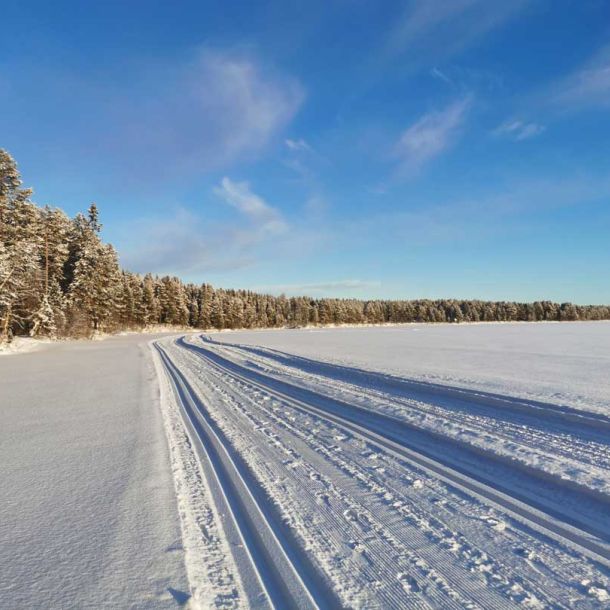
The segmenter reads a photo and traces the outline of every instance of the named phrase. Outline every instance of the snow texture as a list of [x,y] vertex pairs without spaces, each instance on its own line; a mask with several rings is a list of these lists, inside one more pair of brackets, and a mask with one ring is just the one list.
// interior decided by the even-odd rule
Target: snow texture
[[47,346],[52,345],[52,341],[45,339],[40,339],[21,337],[15,337],[11,343],[0,343],[0,356],[4,356],[24,353],[36,351],[43,349]]
[[[604,407],[606,378],[600,374],[609,349],[599,337],[610,328],[609,324],[550,325],[507,325],[381,328],[219,333],[157,342],[156,349],[203,475],[197,484],[212,491],[205,501],[222,518],[223,534],[231,551],[224,567],[237,570],[241,585],[222,598],[224,607],[475,608],[598,608],[607,601],[610,589],[609,455],[610,421]],[[574,390],[581,374],[597,385],[588,392]],[[555,382],[559,392],[547,393],[551,367],[558,367]],[[201,584],[212,594],[215,584],[206,578]],[[569,366],[561,361],[566,349],[571,349]],[[219,607],[208,595],[206,607]],[[548,374],[540,384],[540,370]]]
[[158,404],[157,378],[147,344],[151,337],[133,336],[90,342],[52,343],[36,353],[23,353],[0,359],[0,564],[0,608],[15,610],[38,608],[177,608],[189,598],[177,508],[164,428]]
[[339,328],[335,329],[309,328],[295,330],[245,331],[211,334],[216,340],[267,347],[293,354],[405,377],[517,396],[580,408],[610,415],[610,321],[597,322],[441,324],[410,324],[372,328]]
[[128,335],[94,342],[51,343],[42,350],[0,359],[1,408],[0,608],[317,608],[500,609],[519,608],[598,609],[610,601],[610,422],[609,401],[610,323],[556,324],[406,325],[395,327],[247,331],[179,336]]

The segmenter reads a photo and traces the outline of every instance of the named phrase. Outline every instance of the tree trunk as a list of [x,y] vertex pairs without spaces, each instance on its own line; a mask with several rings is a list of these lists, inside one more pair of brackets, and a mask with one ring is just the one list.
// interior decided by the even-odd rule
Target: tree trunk
[[3,325],[2,334],[0,337],[0,343],[8,343],[10,340],[9,331],[10,333],[10,325],[12,314],[12,305],[9,303]]
[[45,292],[45,296],[48,297],[49,279],[49,254],[48,231],[48,225],[45,231]]

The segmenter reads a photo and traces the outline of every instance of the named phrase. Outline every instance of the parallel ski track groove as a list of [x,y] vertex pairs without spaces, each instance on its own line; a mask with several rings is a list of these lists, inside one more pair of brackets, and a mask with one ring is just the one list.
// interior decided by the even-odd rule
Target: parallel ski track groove
[[315,360],[269,348],[259,348],[248,345],[220,342],[202,334],[201,339],[205,342],[216,346],[234,348],[260,356],[273,359],[287,366],[295,367],[304,372],[311,374],[313,368],[318,375],[329,376],[324,371],[330,368],[335,376],[338,372],[342,375],[341,380],[357,384],[362,383],[354,381],[353,377],[364,377],[382,383],[386,386],[409,390],[427,396],[450,397],[487,407],[499,408],[499,414],[508,410],[539,419],[541,415],[547,420],[555,421],[560,424],[575,424],[590,431],[599,439],[601,430],[610,431],[610,417],[597,413],[591,413],[566,406],[513,396],[506,396],[480,390],[474,390],[416,379],[400,378],[396,376],[345,365]]
[[[232,518],[239,532],[247,554],[270,606],[278,610],[289,608],[338,608],[342,607],[334,592],[320,580],[320,576],[304,554],[297,546],[289,546],[285,540],[293,537],[287,532],[287,525],[281,523],[273,509],[263,497],[262,490],[255,488],[247,482],[243,472],[245,466],[236,463],[240,456],[234,455],[229,443],[210,418],[193,389],[162,347],[154,343],[173,386],[188,428],[195,433],[212,468]],[[280,574],[288,568],[292,573],[292,582],[286,582]],[[274,551],[280,554],[281,566]]]
[[[566,418],[553,413],[550,419],[559,426],[558,430],[546,430],[540,427],[524,430],[524,425],[531,426],[529,419],[546,417],[547,413],[534,406],[535,411],[526,412],[522,403],[515,413],[521,415],[525,421],[508,421],[504,412],[501,418],[495,417],[485,409],[498,409],[497,401],[485,404],[481,395],[473,392],[476,402],[472,405],[483,413],[460,411],[461,415],[452,412],[450,407],[420,398],[410,398],[406,396],[389,394],[375,388],[365,388],[360,384],[354,384],[319,373],[312,373],[295,365],[283,362],[284,358],[277,358],[272,353],[264,355],[262,350],[251,349],[237,344],[215,342],[206,338],[205,342],[238,354],[243,350],[253,354],[252,362],[258,366],[269,366],[263,359],[274,361],[275,366],[292,368],[296,373],[296,379],[305,379],[309,376],[328,388],[334,381],[342,391],[387,402],[421,414],[425,417],[439,418],[457,425],[467,424],[471,428],[529,449],[533,443],[539,445],[541,440],[548,440],[553,456],[562,455],[573,462],[577,453],[579,463],[601,468],[610,463],[610,443],[603,427],[601,431],[592,427],[592,423],[582,418],[578,420],[571,416]],[[576,437],[575,425],[580,426],[580,430],[593,440],[594,446]],[[468,393],[464,391],[455,397],[461,402],[467,403]],[[501,409],[508,410],[513,403],[507,399]],[[430,396],[440,395],[439,391],[433,391]],[[454,397],[453,389],[447,396]],[[508,429],[512,434],[503,431]],[[548,455],[547,451],[540,455]],[[282,369],[276,369],[280,374]]]
[[[552,539],[560,538],[590,558],[606,567],[610,567],[610,552],[604,542],[599,542],[589,536],[586,527],[579,528],[567,523],[557,522],[547,510],[533,506],[527,499],[519,498],[509,490],[498,489],[439,460],[438,456],[429,455],[418,449],[414,450],[396,442],[388,436],[369,429],[351,420],[347,417],[334,414],[295,398],[281,391],[254,380],[251,376],[243,375],[234,369],[240,369],[253,376],[266,378],[263,374],[253,372],[207,349],[188,343],[183,337],[176,341],[177,345],[197,354],[214,368],[266,393],[290,404],[301,411],[313,414],[343,428],[380,447],[415,463],[451,484],[492,503],[505,512],[509,512],[520,522],[524,521],[536,530],[543,530]],[[363,408],[330,398],[336,404],[343,404],[347,408],[357,411],[367,411]],[[270,378],[272,382],[304,391],[302,388]],[[386,417],[390,422],[393,418]]]
[[[331,446],[321,443],[317,445],[306,429],[292,423],[290,418],[286,419],[277,413],[272,401],[262,403],[256,398],[261,395],[257,390],[251,394],[244,392],[243,384],[233,384],[234,378],[224,374],[219,370],[212,370],[205,376],[207,384],[216,389],[221,389],[232,395],[234,400],[239,401],[241,412],[250,420],[250,414],[259,410],[278,426],[274,429],[294,436],[294,444],[288,446],[296,448],[298,444],[302,444],[299,450],[300,457],[307,461],[306,455],[311,451],[311,460],[324,456],[325,460],[332,468],[336,468],[351,477],[356,477],[360,485],[364,483],[354,472],[360,470],[361,464],[341,459],[340,454],[333,451]],[[379,520],[374,508],[358,499],[354,504],[360,507],[355,509],[358,513],[369,517],[369,525],[383,541],[390,545],[401,556],[405,550],[412,568],[415,566],[416,576],[422,576],[417,573],[419,560],[425,564],[430,558],[417,540],[409,536],[403,537],[384,519]],[[476,608],[499,608],[504,607],[498,599],[491,600],[480,597],[482,591],[470,588],[464,576],[455,572],[448,564],[443,564],[441,571],[443,577],[448,579],[453,589],[460,596],[458,601],[453,597],[444,597],[440,602],[437,598],[435,607],[444,608],[461,608],[468,607],[468,603],[473,603]],[[569,608],[556,600],[551,603],[545,592],[538,589],[536,584],[526,577],[516,576],[518,584],[523,586],[539,600],[544,599],[547,607],[552,607],[557,610]],[[476,558],[478,553],[497,566],[502,563],[490,549],[483,550],[475,546],[468,545],[471,555],[468,559]],[[504,586],[506,585],[492,576],[490,580],[492,589],[487,589],[485,593],[497,592],[503,594],[495,585]],[[391,493],[395,498],[401,494],[386,480],[386,491]],[[435,526],[447,530],[447,524],[430,515],[427,517],[435,522]],[[405,608],[412,606],[389,603],[385,600],[380,607]],[[385,577],[388,582],[396,577],[395,566]],[[256,429],[269,428],[267,424],[262,425],[255,417],[253,423]],[[327,477],[323,468],[318,464],[317,471],[322,478]],[[382,572],[373,572],[372,580],[380,578]],[[410,508],[415,511],[414,517],[421,514],[414,507]],[[404,464],[405,460],[401,458],[396,464]],[[192,358],[198,358],[198,354],[192,354]],[[397,514],[404,514],[400,508]],[[331,428],[336,428],[335,424],[330,424]],[[380,567],[376,561],[375,566]],[[328,426],[329,422],[323,422]],[[440,534],[438,540],[442,540]],[[377,490],[374,494],[378,496]]]

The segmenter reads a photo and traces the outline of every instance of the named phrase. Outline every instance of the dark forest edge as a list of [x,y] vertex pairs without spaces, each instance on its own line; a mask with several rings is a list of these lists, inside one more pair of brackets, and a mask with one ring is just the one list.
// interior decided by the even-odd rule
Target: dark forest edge
[[32,191],[23,187],[16,163],[6,151],[0,149],[0,342],[9,342],[16,334],[45,337],[87,337],[101,331],[115,332],[159,325],[172,325],[202,329],[268,328],[334,324],[373,324],[419,322],[536,321],[593,320],[610,319],[610,306],[583,306],[545,301],[531,303],[493,302],[474,300],[369,300],[273,296],[245,290],[219,289],[207,284],[185,284],[177,277],[133,274],[120,268],[117,254],[112,245],[101,242],[97,207],[92,203],[86,215],[78,214],[71,219],[61,209],[37,206],[31,199]]

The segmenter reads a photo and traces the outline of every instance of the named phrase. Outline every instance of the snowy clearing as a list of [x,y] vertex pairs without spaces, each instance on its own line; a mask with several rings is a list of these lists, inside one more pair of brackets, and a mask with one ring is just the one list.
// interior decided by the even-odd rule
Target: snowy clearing
[[[543,402],[544,384],[537,386],[535,362],[550,368],[562,359],[551,342],[548,353],[530,351],[529,375],[514,392],[497,393],[517,371],[522,352],[506,350],[505,360],[509,373],[493,368],[493,358],[470,388],[465,381],[478,375],[473,365],[483,356],[485,342],[466,339],[457,363],[447,367],[452,387],[439,385],[443,361],[427,368],[421,358],[409,359],[395,346],[411,328],[350,329],[225,333],[156,341],[156,357],[169,385],[164,408],[177,422],[181,416],[190,439],[190,454],[199,464],[200,479],[193,479],[206,494],[197,496],[191,488],[178,499],[192,514],[205,513],[209,519],[186,539],[187,567],[191,559],[193,601],[202,607],[318,608],[598,608],[610,593],[610,420],[602,408],[603,386],[579,397],[575,404]],[[541,350],[540,326],[470,327],[461,340],[482,328],[488,342],[510,342],[532,330]],[[544,325],[553,333],[584,334],[571,342],[589,353],[596,347],[587,343],[610,326],[586,325]],[[203,541],[230,550],[219,564],[217,553],[191,553]],[[427,350],[441,352],[445,343],[433,334]],[[584,369],[587,355],[575,352],[570,359]],[[459,341],[454,339],[445,362],[455,359]],[[563,378],[561,397],[576,395]],[[418,381],[398,374],[408,369],[419,372]],[[419,337],[412,353],[426,352]]]
[[31,338],[27,337],[15,337],[11,343],[5,344],[0,344],[0,356],[19,354],[31,352],[40,350],[53,344],[51,340]]

